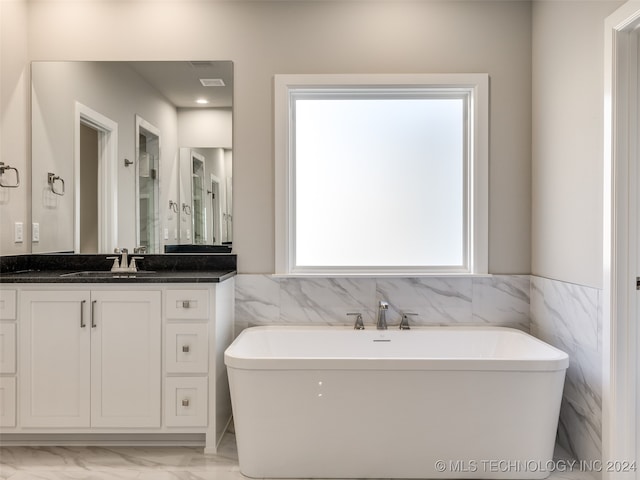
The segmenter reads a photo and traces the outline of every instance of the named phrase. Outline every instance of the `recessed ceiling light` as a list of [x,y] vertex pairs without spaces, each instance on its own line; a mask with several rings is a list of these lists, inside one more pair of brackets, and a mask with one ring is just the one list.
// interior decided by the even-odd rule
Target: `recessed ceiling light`
[[206,87],[220,87],[225,86],[225,84],[223,80],[219,78],[206,78],[204,79],[200,79],[201,84]]
[[200,98],[196,100],[196,103],[199,104],[208,104],[209,102],[209,101],[203,98]]

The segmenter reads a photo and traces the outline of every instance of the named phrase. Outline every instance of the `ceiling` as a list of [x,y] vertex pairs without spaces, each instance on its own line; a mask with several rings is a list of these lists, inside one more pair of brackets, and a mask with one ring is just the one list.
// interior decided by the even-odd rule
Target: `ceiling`
[[[209,108],[232,107],[233,101],[233,61],[141,61],[139,62],[126,62],[135,71],[178,108]],[[220,87],[206,87],[201,84],[200,79],[222,79],[226,86]],[[196,103],[197,98],[204,98],[210,103],[201,105]]]

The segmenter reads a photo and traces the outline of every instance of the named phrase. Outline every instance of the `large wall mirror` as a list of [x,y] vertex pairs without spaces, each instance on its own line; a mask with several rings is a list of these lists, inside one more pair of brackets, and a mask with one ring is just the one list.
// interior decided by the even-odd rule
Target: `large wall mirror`
[[32,67],[32,221],[34,225],[32,252],[112,253],[115,248],[137,249],[147,253],[191,251],[230,251],[232,242],[232,131],[233,63],[227,61],[142,62],[33,62]]

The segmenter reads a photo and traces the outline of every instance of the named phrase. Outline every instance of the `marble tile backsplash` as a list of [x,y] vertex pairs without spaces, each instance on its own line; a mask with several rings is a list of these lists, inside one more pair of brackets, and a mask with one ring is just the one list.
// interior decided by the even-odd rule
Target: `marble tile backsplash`
[[602,291],[598,289],[532,276],[531,281],[531,334],[568,353],[571,361],[566,376],[558,436],[559,443],[577,459],[587,461],[600,460],[602,450]]
[[374,325],[378,301],[383,300],[391,304],[387,316],[389,325],[399,324],[402,311],[419,314],[410,320],[414,325],[480,324],[515,327],[529,333],[529,294],[530,288],[528,275],[499,275],[475,278],[465,277],[373,278],[280,278],[269,275],[255,275],[241,274],[236,277],[236,333],[249,326],[276,324],[304,324],[349,325],[354,321],[345,314],[358,311],[363,314],[365,325]]

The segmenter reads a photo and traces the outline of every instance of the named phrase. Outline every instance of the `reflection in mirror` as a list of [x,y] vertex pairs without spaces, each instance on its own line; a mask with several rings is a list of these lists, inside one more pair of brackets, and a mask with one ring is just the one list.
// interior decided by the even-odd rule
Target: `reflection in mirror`
[[[33,62],[32,67],[32,221],[39,226],[40,238],[32,243],[32,252],[112,253],[115,247],[126,248],[145,247],[148,253],[162,253],[170,246],[196,242],[211,245],[230,244],[232,119],[233,64],[228,61],[206,62]],[[180,147],[185,147],[204,156],[199,205],[182,193]],[[208,150],[217,151],[229,163],[225,171],[212,170],[204,153]],[[65,182],[65,195],[54,192],[49,181],[51,174]],[[198,228],[190,218],[188,232],[182,232],[183,217],[197,209],[199,221]],[[189,171],[189,193],[192,186]],[[212,174],[218,181],[212,184]]]
[[198,245],[231,245],[231,217],[230,188],[232,180],[232,154],[231,149],[219,148],[202,148],[198,149],[186,148],[180,148],[180,192],[182,205],[180,225],[180,243]]
[[192,163],[192,207],[193,237],[193,243],[197,245],[203,245],[207,243],[206,218],[207,210],[205,204],[204,181],[204,157],[198,155],[193,152]]
[[137,243],[138,248],[142,247],[142,253],[160,253],[159,228],[159,200],[158,196],[159,184],[158,178],[160,151],[160,130],[136,115],[136,149],[137,153],[136,172],[136,196],[138,200],[137,207]]

